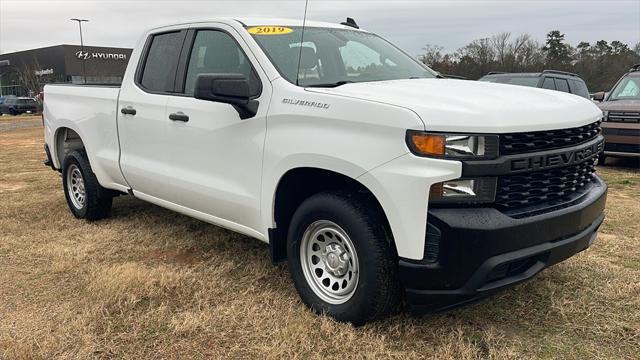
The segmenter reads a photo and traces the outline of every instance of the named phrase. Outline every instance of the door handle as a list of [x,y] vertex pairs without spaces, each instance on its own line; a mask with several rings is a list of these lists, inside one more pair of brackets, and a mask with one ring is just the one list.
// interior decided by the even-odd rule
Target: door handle
[[176,112],[178,113],[173,113],[169,115],[169,119],[173,121],[180,121],[185,122],[189,121],[189,116],[185,114],[182,112]]
[[129,106],[126,107],[121,109],[121,113],[127,115],[136,115],[137,112],[136,111],[133,107]]

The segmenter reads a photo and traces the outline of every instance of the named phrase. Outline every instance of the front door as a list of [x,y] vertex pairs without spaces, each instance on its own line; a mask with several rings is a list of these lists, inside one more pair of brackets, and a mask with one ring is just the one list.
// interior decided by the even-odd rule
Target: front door
[[[266,130],[266,112],[271,90],[270,84],[262,73],[258,73],[252,63],[256,60],[245,55],[250,53],[242,41],[238,42],[231,34],[236,30],[222,26],[214,28],[192,29],[187,37],[192,42],[191,51],[185,60],[184,79],[176,80],[183,84],[181,93],[169,96],[166,106],[165,122],[167,135],[170,140],[160,152],[161,160],[168,170],[162,174],[163,182],[169,184],[171,191],[163,191],[163,199],[226,221],[253,229],[261,229],[260,199],[263,147]],[[195,99],[193,95],[197,76],[202,73],[241,73],[249,79],[252,96],[260,102],[258,113],[255,117],[242,120],[234,107],[224,103]]]

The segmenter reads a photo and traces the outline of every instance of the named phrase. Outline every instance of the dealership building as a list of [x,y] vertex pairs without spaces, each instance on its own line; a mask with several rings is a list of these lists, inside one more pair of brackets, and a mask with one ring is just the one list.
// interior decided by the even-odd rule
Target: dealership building
[[86,76],[86,83],[119,84],[123,77],[132,49],[121,48],[86,46],[82,49],[79,45],[58,45],[53,46],[11,53],[0,54],[0,61],[9,60],[9,66],[0,67],[0,95],[34,96],[46,83],[83,83],[83,77]]

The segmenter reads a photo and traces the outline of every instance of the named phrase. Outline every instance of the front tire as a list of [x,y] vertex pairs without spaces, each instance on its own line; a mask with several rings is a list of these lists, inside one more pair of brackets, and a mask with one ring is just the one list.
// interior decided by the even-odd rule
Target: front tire
[[604,166],[606,161],[607,156],[603,153],[601,153],[598,158],[597,165],[602,166]]
[[314,195],[303,202],[293,215],[287,240],[289,269],[296,288],[304,303],[317,313],[325,313],[340,321],[350,322],[357,326],[386,317],[398,308],[401,298],[400,286],[397,275],[397,256],[383,226],[385,222],[370,199],[364,196],[339,192],[328,192]]
[[71,152],[65,157],[62,169],[63,187],[68,206],[75,217],[90,220],[98,220],[109,216],[111,210],[113,197],[110,191],[100,186],[95,175],[92,170],[85,151],[81,150]]

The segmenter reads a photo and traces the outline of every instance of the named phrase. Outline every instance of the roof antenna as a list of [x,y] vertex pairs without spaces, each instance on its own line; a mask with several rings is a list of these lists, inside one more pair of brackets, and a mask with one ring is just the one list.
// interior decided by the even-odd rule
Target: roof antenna
[[299,86],[299,78],[301,62],[302,50],[304,39],[304,34],[305,30],[307,13],[308,3],[309,0],[305,0],[305,7],[303,21],[301,39],[299,53],[299,54],[296,77],[296,85]]
[[342,22],[339,24],[351,27],[358,29],[359,29],[359,27],[353,18],[349,17],[347,17],[346,22]]

